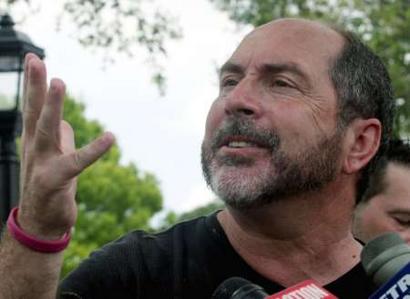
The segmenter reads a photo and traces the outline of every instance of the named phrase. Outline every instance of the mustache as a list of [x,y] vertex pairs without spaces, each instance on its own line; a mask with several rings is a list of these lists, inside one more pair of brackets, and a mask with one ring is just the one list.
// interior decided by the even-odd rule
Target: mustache
[[230,137],[235,136],[239,136],[244,138],[262,147],[270,148],[273,151],[279,147],[280,142],[280,138],[276,131],[257,128],[253,121],[248,119],[235,117],[237,118],[231,118],[225,121],[221,127],[217,130],[212,139],[211,146],[212,150],[215,151],[222,146],[226,144],[226,142]]

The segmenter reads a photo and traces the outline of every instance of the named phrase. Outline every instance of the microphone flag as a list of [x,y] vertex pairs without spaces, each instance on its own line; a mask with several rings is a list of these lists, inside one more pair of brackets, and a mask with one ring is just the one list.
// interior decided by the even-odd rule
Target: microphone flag
[[266,299],[336,299],[338,298],[328,292],[328,291],[321,287],[313,280],[306,280],[286,289],[278,293],[266,297]]
[[389,280],[384,284],[374,293],[368,299],[410,299],[410,262],[398,272]]

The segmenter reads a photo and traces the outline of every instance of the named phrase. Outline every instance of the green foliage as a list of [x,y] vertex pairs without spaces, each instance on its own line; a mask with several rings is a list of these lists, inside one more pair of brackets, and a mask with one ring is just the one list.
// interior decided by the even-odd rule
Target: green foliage
[[[165,88],[165,81],[160,64],[158,62],[157,56],[166,56],[165,41],[171,39],[177,39],[182,36],[181,29],[176,24],[175,19],[168,15],[159,11],[158,8],[152,6],[152,0],[65,0],[59,21],[59,27],[65,23],[70,24],[74,24],[77,28],[75,35],[82,46],[89,48],[94,48],[105,49],[105,57],[107,61],[113,60],[110,51],[124,53],[130,57],[135,55],[138,46],[142,47],[146,52],[147,58],[154,70],[152,78],[154,83],[159,87],[159,92],[163,95]],[[157,80],[160,76],[164,80]]]
[[64,11],[63,15],[69,17],[70,23],[74,23],[81,30],[78,35],[78,39],[84,46],[111,47],[118,51],[122,51],[132,56],[132,45],[136,42],[144,46],[149,53],[166,53],[164,46],[164,39],[169,38],[176,38],[180,36],[180,29],[175,26],[175,21],[170,17],[156,10],[151,12],[147,1],[141,0],[65,0],[63,7]]
[[279,17],[303,17],[320,19],[332,24],[339,24],[345,26],[362,37],[366,42],[383,60],[386,64],[392,79],[398,109],[395,121],[395,135],[410,135],[410,30],[410,2],[395,0],[341,0],[337,1],[311,0],[255,0],[251,1],[245,0],[210,0],[220,9],[227,12],[232,20],[241,24],[249,24],[257,26]]
[[274,19],[285,17],[308,17],[334,20],[338,14],[337,13],[333,13],[335,8],[340,7],[340,5],[344,6],[346,1],[338,1],[338,3],[333,5],[326,0],[317,0],[313,1],[301,0],[255,0],[251,1],[243,0],[209,0],[212,2],[220,9],[227,12],[233,21],[243,24],[252,24],[250,25],[258,26]]
[[[356,7],[362,11],[365,17],[357,24],[363,37],[367,37],[369,46],[375,50],[382,58],[387,65],[392,79],[398,106],[396,120],[395,118],[396,133],[400,133],[407,136],[410,132],[410,84],[410,30],[410,1],[359,1],[355,0]],[[408,54],[408,60],[405,59]]]
[[[72,36],[76,38],[81,45],[87,48],[103,50],[105,63],[114,61],[114,53],[123,53],[130,57],[136,55],[138,49],[144,49],[147,60],[153,70],[153,81],[159,88],[160,93],[163,94],[165,87],[165,78],[162,71],[159,57],[165,57],[167,53],[166,46],[167,41],[181,38],[182,32],[175,18],[160,10],[154,1],[148,0],[66,0],[58,1],[60,10],[59,14],[56,18],[56,26],[58,30],[64,27],[69,28],[72,32]],[[12,15],[17,15],[21,16],[23,7],[27,7],[26,17],[30,17],[38,8],[34,0],[8,0],[3,5],[7,6]],[[13,14],[13,8],[17,8],[15,14]],[[163,80],[158,80],[161,76]]]
[[[129,231],[137,228],[142,229],[149,229],[148,219],[162,208],[162,197],[157,180],[153,175],[139,172],[135,164],[123,165],[119,164],[120,152],[116,145],[103,158],[84,171],[79,177],[77,190],[78,218],[74,231],[72,241],[65,253],[65,261],[62,274],[64,276],[78,265],[93,250]],[[64,117],[72,126],[76,134],[75,138],[77,147],[82,147],[97,137],[103,132],[103,128],[98,122],[87,120],[84,115],[84,105],[77,102],[71,97],[67,97],[65,101]]]
[[178,215],[177,213],[173,212],[172,211],[167,214],[162,221],[158,230],[162,230],[166,229],[175,224],[180,222],[189,220],[202,216],[207,215],[217,210],[222,209],[223,209],[224,205],[222,202],[218,201],[212,201],[210,203],[192,210],[193,211],[186,212]]

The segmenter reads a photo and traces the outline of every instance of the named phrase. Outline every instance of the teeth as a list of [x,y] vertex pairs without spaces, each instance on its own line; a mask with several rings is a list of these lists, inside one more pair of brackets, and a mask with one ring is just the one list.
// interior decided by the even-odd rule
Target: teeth
[[255,145],[253,144],[248,142],[242,141],[231,141],[233,142],[229,142],[228,146],[230,147],[237,148],[250,147]]

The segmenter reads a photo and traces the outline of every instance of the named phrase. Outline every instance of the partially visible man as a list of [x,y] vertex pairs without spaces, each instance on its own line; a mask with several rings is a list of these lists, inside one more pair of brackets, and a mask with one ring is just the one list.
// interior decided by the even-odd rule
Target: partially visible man
[[410,244],[410,145],[400,140],[393,140],[385,156],[370,178],[369,187],[356,209],[354,216],[354,235],[365,243],[383,233],[393,231],[398,232],[403,239]]

